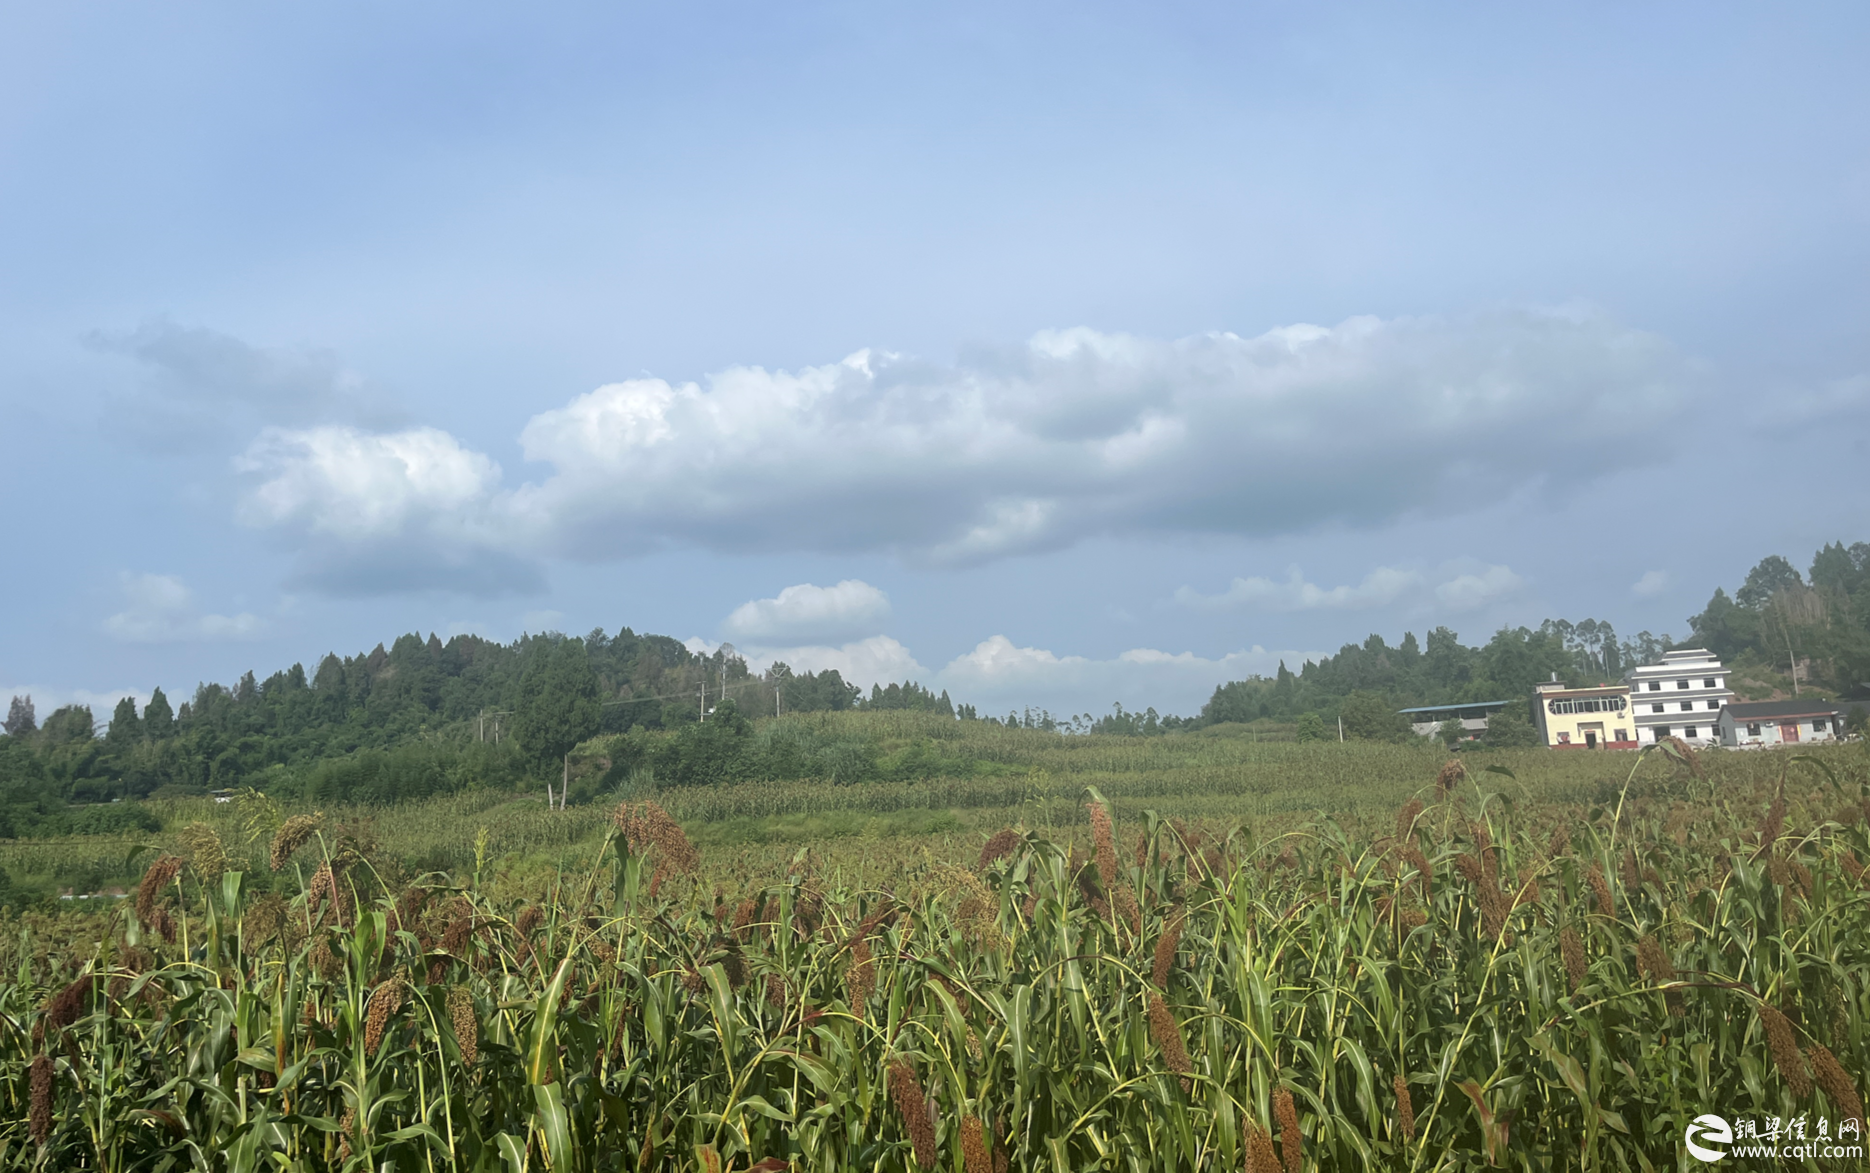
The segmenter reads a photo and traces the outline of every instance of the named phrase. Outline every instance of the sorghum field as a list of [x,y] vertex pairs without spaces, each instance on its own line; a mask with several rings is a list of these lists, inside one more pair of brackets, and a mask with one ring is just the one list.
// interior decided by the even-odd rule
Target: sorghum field
[[14,918],[0,947],[0,1166],[25,1169],[896,1170],[1686,1168],[1682,1129],[1699,1113],[1861,1120],[1870,1015],[1870,756],[1855,744],[1812,753],[1474,754],[1447,764],[1417,748],[1082,739],[1016,744],[1004,776],[845,788],[805,784],[628,793],[617,803],[548,813],[541,802],[472,794],[394,810],[281,811],[263,797],[165,810],[161,842],[11,844],[5,863],[26,871],[82,849],[142,871],[130,897],[98,909]]

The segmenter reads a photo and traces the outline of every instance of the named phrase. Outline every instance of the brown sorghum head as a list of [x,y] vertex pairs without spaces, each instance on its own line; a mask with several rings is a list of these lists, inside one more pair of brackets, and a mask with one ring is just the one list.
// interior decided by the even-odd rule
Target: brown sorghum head
[[926,1096],[912,1067],[907,1061],[897,1060],[890,1063],[888,1083],[891,1097],[903,1126],[910,1138],[917,1166],[927,1169],[935,1169],[938,1159],[935,1134],[930,1118]]
[[1569,987],[1574,993],[1586,978],[1588,968],[1583,943],[1575,927],[1568,924],[1560,933],[1561,954],[1569,982]]
[[993,1173],[993,1167],[985,1137],[984,1121],[974,1116],[964,1116],[961,1121],[961,1138],[965,1173]]
[[1395,835],[1398,840],[1407,840],[1413,837],[1415,821],[1421,814],[1424,808],[1420,799],[1412,799],[1399,810],[1395,822]]
[[166,886],[173,881],[182,868],[184,862],[181,858],[171,855],[163,855],[148,868],[139,886],[135,902],[135,908],[139,921],[151,926],[155,921],[156,904]]
[[28,1120],[30,1133],[37,1144],[44,1145],[50,1135],[52,1123],[52,1102],[54,1086],[54,1072],[53,1061],[43,1053],[34,1058],[29,1069],[30,1094]]
[[1165,926],[1156,946],[1151,980],[1160,989],[1166,989],[1174,964],[1185,922],[1185,913],[1177,909]]
[[1811,1093],[1812,1082],[1805,1069],[1804,1059],[1797,1044],[1793,1027],[1787,1018],[1777,1009],[1762,1002],[1757,1009],[1775,1065],[1795,1097],[1803,1098]]
[[1437,774],[1435,781],[1436,796],[1438,800],[1445,800],[1457,784],[1468,776],[1465,764],[1459,759],[1450,759]]
[[1601,915],[1614,916],[1614,901],[1606,879],[1601,869],[1594,864],[1587,874],[1587,882],[1591,890],[1595,911]]
[[89,1003],[93,980],[93,975],[86,973],[64,987],[49,1002],[46,1009],[46,1025],[53,1030],[62,1030],[72,1025],[83,1014]]
[[397,976],[377,986],[370,998],[366,1016],[365,1039],[366,1053],[373,1055],[378,1051],[392,1016],[400,1009],[405,992],[403,980]]
[[867,937],[860,936],[851,946],[851,961],[847,976],[851,1012],[859,1019],[865,1018],[868,1001],[875,984],[875,974],[874,963]]
[[1813,1044],[1807,1052],[1817,1083],[1841,1118],[1856,1121],[1858,1135],[1861,1136],[1865,1121],[1864,1109],[1855,1082],[1829,1049],[1820,1044]]
[[471,1068],[478,1058],[478,1021],[473,998],[467,988],[458,986],[448,992],[447,1007],[464,1065]]
[[1403,1074],[1398,1073],[1393,1078],[1393,1088],[1396,1101],[1397,1119],[1400,1130],[1405,1140],[1413,1140],[1415,1136],[1415,1119],[1408,1081]]
[[651,800],[632,805],[627,802],[620,805],[614,815],[614,821],[624,836],[629,852],[642,855],[653,847],[658,858],[657,877],[666,874],[692,874],[698,866],[699,856],[680,827],[660,805]]
[[271,870],[276,872],[282,869],[296,851],[307,842],[318,829],[320,822],[316,817],[307,815],[293,815],[285,820],[274,836],[270,846],[269,859]]
[[983,846],[976,865],[976,870],[985,870],[989,865],[1013,854],[1021,842],[1021,835],[1009,828],[995,833]]
[[1255,1121],[1249,1120],[1247,1124],[1246,1151],[1246,1173],[1280,1173],[1280,1164],[1270,1134]]
[[1184,1092],[1192,1091],[1192,1081],[1187,1077],[1193,1070],[1179,1026],[1159,993],[1151,990],[1148,994],[1148,1022],[1152,1038],[1162,1052],[1165,1065],[1180,1076]]
[[1088,803],[1099,880],[1106,889],[1113,888],[1118,882],[1118,870],[1115,849],[1113,824],[1108,809],[1101,803]]
[[1293,1097],[1289,1089],[1283,1086],[1275,1089],[1273,1095],[1274,1116],[1279,1128],[1279,1144],[1287,1173],[1301,1173],[1303,1165],[1302,1147],[1303,1141]]

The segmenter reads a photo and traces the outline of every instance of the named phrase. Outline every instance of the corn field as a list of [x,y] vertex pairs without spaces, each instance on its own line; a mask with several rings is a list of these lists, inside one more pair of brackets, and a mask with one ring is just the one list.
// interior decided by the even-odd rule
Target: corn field
[[1682,746],[1641,755],[1624,785],[1598,803],[1533,802],[1502,776],[1451,762],[1380,821],[1311,819],[1275,831],[1126,813],[1092,786],[1080,793],[1087,835],[1009,826],[962,859],[906,865],[888,890],[853,886],[808,846],[769,876],[710,881],[681,825],[653,801],[627,802],[534,901],[505,902],[485,883],[483,851],[465,869],[401,876],[344,829],[302,813],[280,821],[256,867],[203,824],[155,863],[99,933],[52,950],[14,941],[0,1003],[0,1168],[72,1170],[956,1170],[1622,1169],[1688,1168],[1682,1130],[1701,1112],[1861,1122],[1870,1015],[1870,784],[1825,759],[1780,758],[1748,786],[1710,780]]

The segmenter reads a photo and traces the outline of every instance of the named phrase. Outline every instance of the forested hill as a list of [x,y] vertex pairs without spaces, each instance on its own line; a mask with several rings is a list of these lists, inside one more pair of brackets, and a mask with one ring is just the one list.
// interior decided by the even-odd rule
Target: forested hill
[[411,634],[352,658],[327,655],[310,674],[299,663],[259,681],[250,671],[231,687],[204,683],[178,705],[159,688],[141,713],[129,698],[119,703],[102,737],[89,708],[68,705],[38,723],[28,697],[14,697],[0,742],[0,783],[14,799],[32,793],[57,806],[168,794],[191,794],[300,776],[312,763],[339,762],[330,771],[367,774],[334,788],[388,799],[455,788],[469,781],[518,784],[526,775],[551,776],[551,766],[578,741],[609,731],[679,729],[729,699],[741,713],[804,712],[869,707],[955,711],[949,699],[908,683],[863,694],[834,671],[793,674],[783,663],[756,677],[730,646],[702,657],[671,637],[637,634],[626,628],[612,637],[597,629],[581,639],[543,634],[505,645],[468,635],[447,641]]
[[[1644,631],[1621,640],[1609,622],[1588,619],[1577,623],[1550,619],[1537,628],[1502,629],[1481,647],[1464,647],[1452,630],[1438,626],[1422,645],[1409,633],[1393,648],[1378,634],[1291,673],[1283,663],[1274,678],[1256,677],[1219,686],[1197,719],[1153,722],[1160,728],[1262,719],[1295,720],[1309,712],[1330,719],[1348,711],[1363,736],[1401,736],[1397,707],[1525,698],[1535,684],[1554,675],[1575,685],[1617,681],[1630,666],[1651,662],[1676,641]],[[1732,595],[1717,587],[1705,610],[1689,619],[1689,646],[1708,647],[1729,662],[1738,691],[1748,700],[1790,695],[1797,690],[1834,699],[1870,698],[1870,543],[1830,544],[1816,552],[1807,575],[1777,554],[1759,562]],[[1131,713],[1098,725],[1151,725]]]
[[[519,786],[552,778],[573,746],[596,736],[639,730],[674,735],[729,702],[735,728],[749,717],[853,709],[921,709],[973,720],[974,710],[910,682],[861,692],[834,672],[794,673],[781,663],[756,676],[728,645],[703,657],[670,636],[614,634],[528,636],[508,645],[464,635],[448,641],[411,634],[353,657],[326,656],[310,673],[298,664],[258,681],[250,671],[232,686],[202,684],[179,705],[158,688],[142,713],[129,699],[118,705],[102,737],[88,707],[66,706],[39,722],[27,697],[14,697],[0,739],[0,837],[85,820],[135,817],[67,806],[252,785],[289,792],[390,801],[474,785]],[[1672,641],[1646,632],[1621,639],[1608,622],[1588,620],[1502,630],[1481,646],[1466,646],[1445,626],[1391,646],[1378,634],[1298,669],[1221,685],[1194,718],[1159,717],[1154,710],[1055,719],[1043,712],[1008,715],[1006,723],[1122,735],[1148,735],[1221,723],[1267,721],[1315,733],[1342,716],[1352,736],[1387,739],[1408,736],[1398,707],[1522,698],[1552,674],[1575,684],[1617,680],[1629,665],[1655,659]],[[1736,688],[1747,700],[1804,692],[1839,698],[1870,698],[1870,543],[1821,548],[1805,575],[1779,555],[1761,561],[1731,595],[1721,588],[1690,622],[1692,639],[1727,658]],[[683,765],[672,777],[708,777]]]

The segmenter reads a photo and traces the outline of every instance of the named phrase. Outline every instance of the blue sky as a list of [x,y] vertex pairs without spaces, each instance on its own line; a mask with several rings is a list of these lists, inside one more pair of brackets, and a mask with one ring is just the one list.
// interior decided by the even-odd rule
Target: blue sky
[[867,679],[912,675],[987,707],[1195,709],[1216,683],[1353,640],[1448,624],[1470,641],[1551,615],[1669,633],[1762,556],[1870,537],[1870,151],[1862,5],[969,5],[395,6],[191,5],[125,10],[13,5],[0,55],[0,457],[8,534],[0,594],[0,691],[97,701],[365,649],[398,633],[636,627]]

